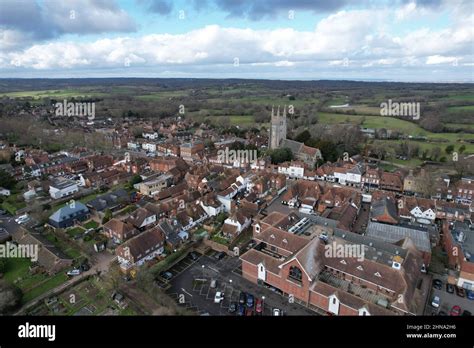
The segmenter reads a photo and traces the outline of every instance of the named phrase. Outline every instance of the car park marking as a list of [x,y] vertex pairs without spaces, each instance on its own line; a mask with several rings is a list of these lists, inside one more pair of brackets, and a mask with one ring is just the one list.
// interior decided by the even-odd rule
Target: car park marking
[[188,292],[183,288],[180,289],[186,294],[191,297],[193,297],[193,295]]

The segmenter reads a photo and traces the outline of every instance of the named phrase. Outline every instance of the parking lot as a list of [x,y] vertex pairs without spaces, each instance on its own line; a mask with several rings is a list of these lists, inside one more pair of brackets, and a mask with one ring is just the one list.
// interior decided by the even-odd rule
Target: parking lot
[[[471,300],[466,297],[462,297],[458,296],[455,292],[451,294],[446,291],[446,282],[443,281],[443,284],[441,290],[432,287],[431,292],[428,303],[426,309],[425,314],[430,315],[436,315],[440,312],[445,312],[448,316],[450,311],[453,306],[457,305],[461,307],[462,311],[467,310],[474,314],[474,300]],[[440,308],[434,308],[431,304],[434,296],[439,296],[440,300]]]
[[[169,281],[160,277],[157,281],[177,303],[200,315],[236,315],[236,313],[229,313],[229,307],[232,302],[239,303],[239,296],[242,291],[253,295],[255,300],[263,300],[263,315],[272,315],[273,308],[277,308],[283,311],[284,315],[316,315],[317,313],[297,303],[289,303],[289,298],[242,278],[240,267],[241,262],[238,257],[226,256],[219,260],[215,258],[216,252],[212,252],[207,255],[199,255],[198,260],[193,260],[188,256],[171,268],[172,277]],[[224,299],[219,303],[213,303],[217,290],[224,294]],[[212,280],[216,280],[216,288],[211,287]]]

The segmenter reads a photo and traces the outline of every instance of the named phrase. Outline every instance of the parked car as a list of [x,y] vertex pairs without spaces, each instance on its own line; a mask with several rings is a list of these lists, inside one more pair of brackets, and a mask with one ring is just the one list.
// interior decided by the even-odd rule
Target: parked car
[[462,314],[462,316],[472,316],[472,313],[470,311],[466,310],[464,310]]
[[199,257],[197,253],[193,252],[192,251],[189,255],[190,258],[194,261],[196,261]]
[[69,276],[77,276],[81,274],[81,270],[79,269],[74,269],[67,272],[68,277]]
[[241,292],[239,298],[239,304],[246,304],[247,301],[247,297],[245,292]]
[[253,308],[254,306],[254,296],[250,294],[247,294],[247,301],[246,303],[248,308]]
[[456,287],[456,293],[459,297],[463,297],[464,299],[465,295],[465,291],[464,289],[460,287]]
[[466,290],[466,295],[469,300],[474,300],[474,291],[472,290]]
[[217,281],[216,279],[212,279],[210,284],[210,288],[216,288],[217,286]]
[[433,288],[440,290],[442,289],[442,285],[443,285],[442,281],[438,279],[434,279],[433,282]]
[[450,312],[450,316],[460,316],[461,312],[461,307],[457,305],[456,305],[452,307]]
[[439,311],[437,315],[440,316],[447,316],[447,313],[444,311]]
[[237,311],[238,305],[236,302],[231,302],[229,306],[229,310],[228,308],[229,313],[235,313]]
[[81,271],[85,272],[89,270],[90,268],[89,264],[85,262],[86,263],[81,264],[80,269]]
[[173,275],[171,272],[167,271],[166,271],[164,272],[163,272],[160,274],[163,279],[164,277],[164,279],[168,280],[172,279]]
[[28,214],[23,214],[25,215],[22,215],[16,218],[15,221],[18,224],[22,224],[28,222],[30,220],[30,216],[29,218]]
[[434,296],[434,297],[431,304],[434,308],[439,308],[440,306],[440,297],[438,296]]
[[224,252],[218,252],[220,253],[216,253],[214,256],[214,257],[216,260],[220,260],[224,258],[226,255],[226,253]]
[[261,299],[257,299],[256,302],[255,308],[255,312],[259,315],[261,315],[263,312],[263,300]]
[[216,292],[214,299],[214,303],[218,303],[220,304],[224,299],[224,294],[222,292],[218,291],[219,292]]
[[252,308],[247,308],[245,314],[247,316],[253,316],[254,314],[254,312]]
[[243,304],[239,304],[237,308],[237,315],[240,316],[240,317],[245,315],[245,306]]
[[446,290],[447,292],[452,294],[452,292],[453,294],[455,290],[453,285],[448,283],[446,285]]
[[278,308],[273,308],[272,314],[274,315],[272,316],[282,316],[283,314],[283,312]]

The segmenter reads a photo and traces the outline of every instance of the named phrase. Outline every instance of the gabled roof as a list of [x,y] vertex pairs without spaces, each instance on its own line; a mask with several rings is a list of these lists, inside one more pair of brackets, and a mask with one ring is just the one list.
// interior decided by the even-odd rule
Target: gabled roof
[[50,219],[54,221],[59,222],[63,220],[71,217],[71,215],[81,213],[86,213],[89,211],[87,207],[82,203],[78,201],[77,201],[73,203],[75,204],[67,204],[63,207],[59,209],[54,213],[50,216]]

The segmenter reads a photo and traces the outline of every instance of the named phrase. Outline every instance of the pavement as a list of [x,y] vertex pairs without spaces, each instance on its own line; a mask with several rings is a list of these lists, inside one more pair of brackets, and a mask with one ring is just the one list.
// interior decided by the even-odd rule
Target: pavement
[[[241,291],[254,295],[255,299],[260,298],[264,301],[263,315],[270,316],[273,308],[278,308],[283,311],[285,315],[318,315],[314,311],[296,302],[292,303],[288,298],[263,286],[252,283],[241,276],[240,261],[238,257],[225,256],[222,260],[215,260],[213,251],[210,255],[200,255],[199,259],[194,261],[187,257],[169,270],[173,275],[172,279],[168,281],[160,278],[157,281],[176,302],[196,314],[205,315],[237,315],[228,311],[231,302],[238,302]],[[224,300],[220,303],[214,303],[214,297],[217,291],[224,292]],[[217,280],[217,287],[211,289],[210,285],[212,280]]]

